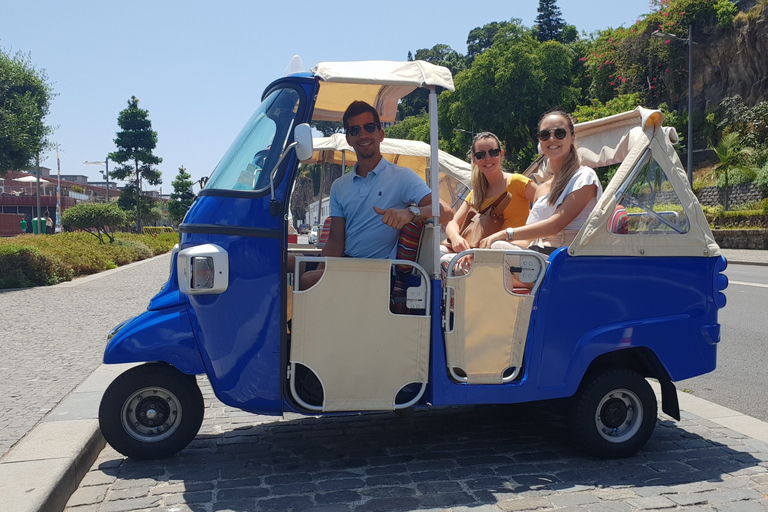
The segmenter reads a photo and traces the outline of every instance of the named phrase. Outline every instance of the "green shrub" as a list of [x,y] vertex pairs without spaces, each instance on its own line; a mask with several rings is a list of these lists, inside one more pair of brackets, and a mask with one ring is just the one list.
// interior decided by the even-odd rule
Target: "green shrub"
[[13,245],[0,246],[0,288],[22,288],[55,284],[59,281],[55,263],[41,253],[38,249],[31,247],[21,247]]
[[116,234],[116,239],[123,240],[130,240],[138,242],[149,248],[151,251],[152,255],[156,255],[163,254],[172,250],[175,244],[179,243],[179,237],[178,233],[161,233],[156,235],[138,234],[121,232]]
[[724,211],[723,205],[711,206],[702,205],[702,209],[708,222],[711,223],[717,218],[721,216]]
[[144,259],[170,251],[178,241],[178,233],[166,233],[156,236],[146,235],[118,234],[118,239],[113,244],[101,244],[98,238],[82,231],[62,233],[54,236],[22,235],[11,238],[0,239],[0,289],[54,284],[71,279],[76,276],[93,274]]
[[143,243],[141,241],[128,239],[116,238],[114,243],[109,246],[109,252],[115,254],[115,261],[120,265],[136,261],[147,259],[153,257],[153,251]]
[[729,29],[733,27],[734,18],[738,12],[738,9],[732,1],[728,0],[718,0],[715,4],[715,9],[719,27],[723,29]]
[[759,188],[764,195],[768,195],[768,162],[762,168],[758,170],[755,177],[754,182]]
[[[728,185],[729,187],[752,182],[755,175],[748,169],[732,168],[728,172]],[[717,181],[717,188],[725,188],[725,176],[724,173],[718,176]]]

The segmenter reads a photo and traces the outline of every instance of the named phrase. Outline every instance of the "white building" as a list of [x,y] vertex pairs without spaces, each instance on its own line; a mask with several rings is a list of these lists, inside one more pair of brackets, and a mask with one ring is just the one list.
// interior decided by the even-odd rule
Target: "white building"
[[318,211],[319,201],[315,201],[309,205],[309,208],[306,221],[310,226],[316,224],[322,226],[326,218],[329,216],[330,212],[329,198],[325,196],[322,200],[322,206],[320,212],[320,217],[318,223]]

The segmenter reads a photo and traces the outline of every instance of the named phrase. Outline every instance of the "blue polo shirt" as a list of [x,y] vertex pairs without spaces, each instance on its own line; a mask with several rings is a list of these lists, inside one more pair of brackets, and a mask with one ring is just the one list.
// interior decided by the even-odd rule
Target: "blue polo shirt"
[[345,253],[351,257],[366,258],[395,258],[399,231],[384,224],[381,217],[373,209],[373,205],[383,209],[392,208],[402,209],[412,204],[417,204],[432,191],[426,184],[413,170],[390,163],[382,157],[376,167],[364,178],[357,174],[357,163],[350,173],[344,174],[332,184],[330,195],[330,216],[344,218],[346,229]]

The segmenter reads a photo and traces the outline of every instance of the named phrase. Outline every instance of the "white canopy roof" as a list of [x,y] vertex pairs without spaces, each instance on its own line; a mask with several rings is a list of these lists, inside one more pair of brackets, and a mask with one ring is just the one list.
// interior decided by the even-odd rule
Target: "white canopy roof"
[[[12,180],[15,181],[26,183],[36,183],[38,178],[35,176],[23,176],[25,177],[15,178]],[[43,184],[47,184],[51,183],[50,181],[40,178],[40,183]]]
[[[398,165],[412,169],[426,181],[427,171],[430,159],[430,145],[420,141],[384,138],[380,147],[382,155],[385,159]],[[443,151],[438,150],[438,162],[440,177],[440,198],[452,205],[461,191],[459,186],[461,182],[467,189],[471,188],[471,164]],[[337,164],[342,164],[342,156],[346,165],[352,165],[357,162],[355,153],[352,147],[348,145],[344,134],[336,134],[327,137],[313,138],[314,155],[312,159],[302,163],[327,162]]]
[[454,87],[452,75],[447,68],[419,60],[402,62],[388,61],[325,62],[319,64],[310,70],[320,81],[320,87],[313,115],[313,120],[341,121],[343,113],[352,101],[360,100],[368,103],[376,108],[382,122],[394,122],[399,99],[420,87],[440,87],[453,91]]

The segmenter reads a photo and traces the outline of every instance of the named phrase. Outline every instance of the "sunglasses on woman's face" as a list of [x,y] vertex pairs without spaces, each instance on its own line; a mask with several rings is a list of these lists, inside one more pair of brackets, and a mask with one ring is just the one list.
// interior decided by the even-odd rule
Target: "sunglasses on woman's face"
[[356,125],[350,126],[346,128],[346,134],[350,135],[350,136],[354,137],[358,136],[361,132],[362,127],[367,133],[371,134],[375,132],[380,126],[376,123],[368,123],[363,125]]
[[566,129],[562,128],[557,128],[552,132],[546,129],[539,131],[537,135],[540,141],[546,141],[550,139],[553,134],[556,139],[560,140],[564,139],[568,133]]
[[482,160],[486,158],[486,153],[492,157],[498,157],[501,151],[501,148],[494,148],[487,151],[483,150],[473,153],[474,158],[477,160]]

